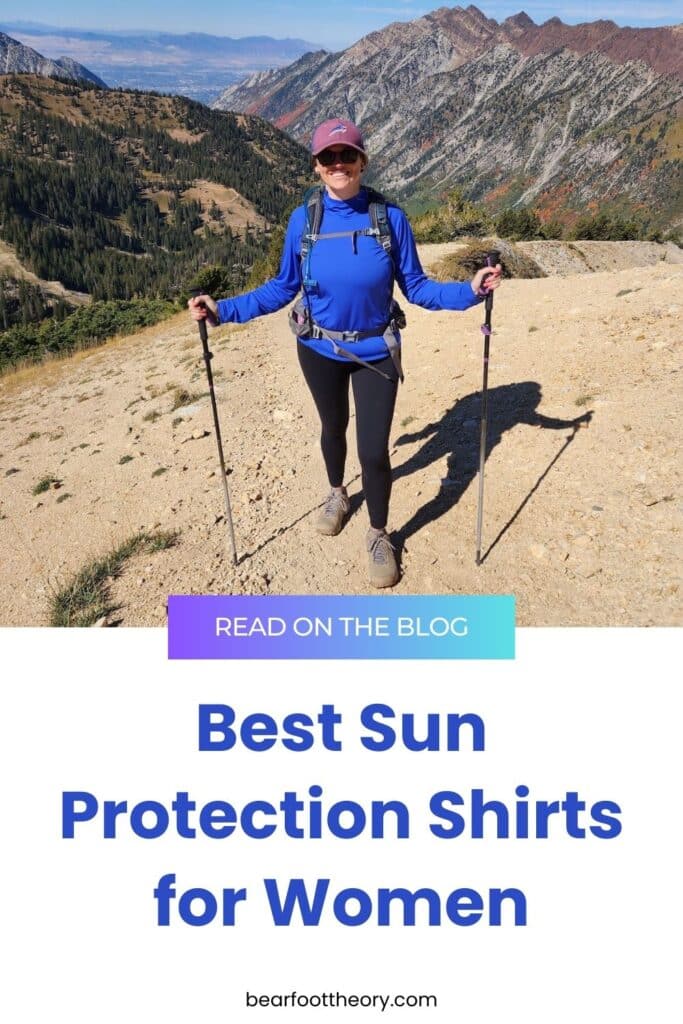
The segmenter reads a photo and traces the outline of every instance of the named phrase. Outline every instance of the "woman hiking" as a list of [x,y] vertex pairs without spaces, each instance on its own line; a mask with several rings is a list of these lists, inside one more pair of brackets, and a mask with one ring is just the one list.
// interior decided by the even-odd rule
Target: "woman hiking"
[[297,338],[298,358],[321,421],[321,446],[330,490],[315,524],[318,532],[332,537],[340,532],[351,507],[344,482],[349,414],[349,382],[353,390],[356,418],[357,447],[370,523],[367,538],[369,583],[378,588],[394,586],[399,580],[399,569],[387,529],[391,481],[389,439],[400,372],[400,327],[406,324],[392,297],[395,280],[408,301],[431,310],[465,310],[478,303],[501,282],[501,267],[479,269],[470,282],[439,283],[428,278],[422,269],[410,225],[403,211],[361,184],[368,159],[362,135],[353,122],[336,117],[317,126],[311,141],[312,167],[323,187],[309,192],[289,219],[278,275],[251,292],[217,301],[205,294],[188,300],[191,317],[214,324],[242,322],[279,310],[303,292],[290,317]]

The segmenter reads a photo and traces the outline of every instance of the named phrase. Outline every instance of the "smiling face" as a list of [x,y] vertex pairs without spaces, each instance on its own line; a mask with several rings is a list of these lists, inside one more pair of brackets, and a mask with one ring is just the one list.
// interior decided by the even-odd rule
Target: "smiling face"
[[[327,147],[322,153],[326,154],[332,153],[337,155],[330,165],[326,166],[320,158],[324,154],[320,154],[315,158],[314,169],[315,173],[319,176],[329,195],[333,198],[343,200],[351,199],[359,193],[361,185],[361,177],[367,161],[360,152],[345,145],[341,144]],[[353,162],[342,161],[340,153],[347,159],[352,153],[356,156]]]

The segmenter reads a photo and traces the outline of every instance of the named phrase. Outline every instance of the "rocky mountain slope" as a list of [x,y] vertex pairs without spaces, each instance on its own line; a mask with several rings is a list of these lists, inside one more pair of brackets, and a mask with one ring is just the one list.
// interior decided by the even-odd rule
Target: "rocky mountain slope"
[[106,83],[82,64],[69,57],[61,57],[55,60],[43,56],[35,50],[0,31],[0,74],[33,74],[78,82],[88,82],[102,88],[107,88]]
[[473,198],[489,200],[495,207],[533,203],[545,219],[559,214],[569,220],[604,203],[639,211],[655,227],[673,227],[683,222],[683,185],[681,166],[683,135],[683,28],[621,29],[607,21],[568,27],[555,18],[538,27],[523,12],[499,24],[472,7],[443,8],[409,23],[396,23],[369,35],[342,53],[312,52],[286,69],[256,75],[225,90],[215,107],[261,114],[305,143],[316,123],[330,115],[348,116],[363,126],[372,156],[372,179],[398,198],[435,199],[450,186],[464,183]]

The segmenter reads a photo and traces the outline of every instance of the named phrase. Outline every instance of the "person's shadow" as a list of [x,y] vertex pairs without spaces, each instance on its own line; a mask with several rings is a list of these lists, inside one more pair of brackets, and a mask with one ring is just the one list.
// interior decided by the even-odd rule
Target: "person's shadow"
[[[404,433],[394,443],[399,446],[424,440],[422,447],[403,463],[393,470],[394,481],[427,467],[438,460],[445,460],[447,471],[438,494],[416,511],[409,521],[394,533],[397,548],[402,549],[408,539],[425,526],[442,516],[458,502],[471,482],[478,474],[480,458],[481,392],[475,392],[458,400],[439,421],[430,423],[414,433]],[[541,387],[537,382],[527,381],[488,389],[486,459],[508,431],[519,424],[557,430],[570,428],[572,432],[484,554],[483,561],[510,527],[546,476],[573,440],[581,424],[588,424],[592,418],[592,410],[572,420],[548,417],[536,411],[542,396]]]

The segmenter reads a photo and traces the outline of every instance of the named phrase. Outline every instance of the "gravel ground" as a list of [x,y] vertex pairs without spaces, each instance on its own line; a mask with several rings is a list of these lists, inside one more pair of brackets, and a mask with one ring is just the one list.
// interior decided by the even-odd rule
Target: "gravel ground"
[[[474,563],[482,353],[480,308],[463,313],[431,313],[408,306],[409,325],[404,334],[406,383],[400,390],[391,445],[395,477],[390,524],[401,560],[402,578],[392,594],[514,593],[519,625],[680,625],[680,356],[683,265],[662,246],[652,264],[638,243],[592,243],[593,273],[572,273],[576,253],[551,243],[527,243],[554,276],[530,281],[505,281],[494,304],[482,566]],[[223,326],[211,335],[239,557],[236,568],[230,559],[210,407],[196,328],[185,315],[80,356],[21,372],[0,381],[0,542],[3,554],[0,582],[0,625],[47,625],[51,599],[83,566],[111,550],[141,529],[178,530],[175,547],[131,558],[110,585],[113,611],[104,624],[162,625],[168,593],[368,593],[363,545],[367,524],[353,442],[347,466],[353,514],[338,538],[318,537],[312,518],[326,491],[315,411],[301,377],[284,312],[244,326]],[[444,246],[423,247],[425,265],[443,255]],[[41,478],[55,478],[44,493],[31,494]]]

